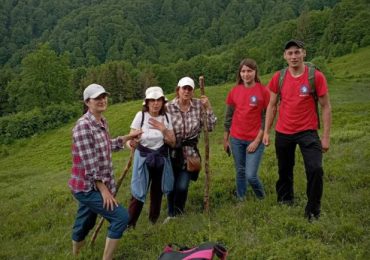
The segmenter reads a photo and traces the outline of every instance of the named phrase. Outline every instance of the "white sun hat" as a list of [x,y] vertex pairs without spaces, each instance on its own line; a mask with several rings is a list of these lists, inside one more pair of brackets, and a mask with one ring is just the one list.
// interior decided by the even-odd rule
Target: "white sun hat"
[[145,100],[150,99],[158,99],[162,97],[163,97],[165,101],[169,101],[168,100],[164,95],[162,88],[158,86],[154,86],[147,88],[145,94],[145,98],[143,104],[144,106],[145,104]]
[[195,86],[194,81],[192,78],[188,77],[184,77],[180,79],[177,86],[181,87],[188,86],[192,87],[194,90]]
[[105,90],[101,85],[94,83],[92,84],[91,84],[87,87],[85,89],[83,93],[83,95],[84,101],[85,101],[90,98],[92,98],[93,99],[98,97],[99,95],[104,94],[110,95],[110,93]]

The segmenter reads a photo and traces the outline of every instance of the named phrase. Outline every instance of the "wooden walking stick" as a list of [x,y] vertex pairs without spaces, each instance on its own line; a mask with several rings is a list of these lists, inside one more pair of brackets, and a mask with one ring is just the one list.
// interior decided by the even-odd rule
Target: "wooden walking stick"
[[[117,179],[116,190],[116,194],[117,194],[119,189],[131,166],[134,152],[135,151],[131,150],[129,159],[124,169],[122,174],[118,180]],[[93,246],[104,221],[104,218],[102,217],[101,216],[98,224],[95,229],[90,241],[90,246]]]
[[[204,210],[208,215],[209,213],[209,188],[210,182],[209,161],[209,145],[208,126],[207,113],[206,109],[203,108],[202,114],[203,120],[204,141],[205,145],[205,174],[205,180],[204,201]],[[204,76],[200,76],[199,79],[199,83],[200,87],[201,95],[205,95],[204,82]]]

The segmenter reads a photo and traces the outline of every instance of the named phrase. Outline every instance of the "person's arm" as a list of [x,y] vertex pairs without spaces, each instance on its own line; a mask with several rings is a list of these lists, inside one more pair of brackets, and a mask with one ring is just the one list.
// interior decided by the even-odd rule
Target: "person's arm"
[[230,148],[229,145],[229,138],[230,128],[232,123],[232,119],[234,111],[234,106],[228,105],[226,105],[225,119],[224,122],[224,137],[223,141],[224,151],[228,153],[229,155],[229,152],[228,152]]
[[322,113],[323,129],[321,141],[322,145],[322,149],[324,153],[325,152],[329,150],[330,144],[330,139],[331,119],[331,106],[329,97],[328,93],[323,96],[319,97],[318,101],[319,101],[321,108]]
[[214,113],[212,109],[211,104],[207,96],[203,95],[200,98],[201,103],[202,105],[206,110],[207,120],[208,126],[208,130],[209,132],[213,131],[214,128],[217,120],[217,118]]
[[267,105],[265,124],[264,128],[265,127],[263,135],[263,140],[264,145],[268,146],[270,144],[269,135],[274,119],[276,114],[278,98],[277,99],[277,94],[273,92],[270,89],[270,98],[268,106]]
[[131,128],[129,135],[134,135],[138,132],[136,131],[140,131],[140,134],[134,137],[135,138],[130,138],[126,141],[125,142],[127,147],[132,150],[135,150],[137,146],[140,141],[140,137],[142,133],[142,130],[140,129],[135,129]]
[[137,138],[143,133],[141,132],[143,131],[139,130],[132,129],[128,135],[120,136],[116,137],[118,138],[112,139],[110,140],[111,142],[112,151],[116,152],[124,148],[124,144],[126,144],[131,140]]
[[255,139],[249,144],[247,148],[247,152],[251,153],[255,152],[255,151],[261,142],[263,137],[264,133],[262,129],[260,129]]
[[171,130],[166,128],[165,128],[163,132],[162,132],[164,136],[164,142],[171,147],[174,148],[176,144],[176,140],[174,132],[171,128]]
[[99,172],[98,155],[96,154],[95,143],[96,141],[93,136],[90,126],[87,122],[83,121],[79,121],[73,130],[73,144],[78,152],[78,156],[81,158],[81,162],[85,170],[85,176],[87,180],[91,183],[95,185],[94,180],[102,180],[103,178]]

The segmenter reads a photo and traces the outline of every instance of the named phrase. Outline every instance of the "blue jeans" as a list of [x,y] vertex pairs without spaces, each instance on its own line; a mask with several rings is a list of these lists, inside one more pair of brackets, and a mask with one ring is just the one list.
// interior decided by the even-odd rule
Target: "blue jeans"
[[167,195],[168,203],[168,215],[173,217],[174,216],[181,214],[184,212],[185,205],[187,198],[188,191],[189,185],[191,178],[191,174],[194,174],[182,169],[180,172],[174,172],[175,181],[174,186],[174,190]]
[[246,195],[248,182],[252,187],[258,199],[263,199],[265,196],[265,192],[262,184],[258,177],[258,170],[263,153],[264,149],[264,146],[261,142],[254,153],[247,153],[247,148],[251,141],[246,141],[236,138],[230,137],[231,148],[235,164],[236,173],[237,198],[243,199]]
[[79,205],[76,218],[73,228],[72,239],[78,242],[84,240],[90,230],[94,227],[98,213],[109,222],[108,232],[107,237],[113,239],[117,239],[121,238],[123,233],[127,226],[129,220],[129,216],[127,210],[120,205],[112,210],[108,210],[103,207],[103,199],[100,192],[96,191],[92,191],[88,192],[79,192],[73,194],[75,198],[79,201]]

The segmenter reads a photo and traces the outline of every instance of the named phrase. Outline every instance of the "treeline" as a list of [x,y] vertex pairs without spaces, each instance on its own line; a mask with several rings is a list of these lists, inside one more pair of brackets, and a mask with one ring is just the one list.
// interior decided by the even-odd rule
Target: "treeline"
[[[284,66],[282,55],[284,42],[293,37],[305,40],[308,52],[307,60],[314,60],[324,71],[326,61],[332,57],[343,55],[370,44],[370,8],[367,0],[344,0],[338,4],[334,1],[242,1],[183,1],[128,1],[123,10],[116,5],[120,1],[105,1],[101,4],[94,4],[99,1],[72,1],[61,9],[66,15],[59,14],[52,17],[64,17],[59,20],[55,18],[55,26],[39,34],[44,43],[33,40],[20,51],[25,53],[19,64],[12,64],[16,57],[22,57],[17,50],[0,71],[0,115],[2,120],[0,132],[4,132],[5,123],[22,121],[14,113],[23,113],[60,104],[66,105],[72,104],[81,99],[82,90],[90,83],[97,82],[103,85],[112,93],[110,101],[115,103],[142,98],[145,88],[151,85],[161,85],[167,93],[173,92],[178,79],[186,74],[196,79],[200,75],[205,75],[207,86],[234,80],[237,67],[240,60],[245,57],[251,57],[257,60],[261,74],[269,73]],[[215,33],[219,39],[210,45],[203,43],[202,39],[213,42],[206,25],[196,27],[194,21],[198,19],[206,19],[205,14],[179,20],[183,13],[176,12],[169,16],[170,11],[186,3],[194,10],[204,5],[215,10],[226,9],[237,6],[242,7],[242,2],[246,5],[260,5],[260,10],[270,11],[270,17],[255,15],[254,27],[243,27],[243,23],[236,20],[228,25],[230,35],[236,31],[235,26],[243,30],[243,37],[235,35],[225,38]],[[153,49],[153,58],[147,59],[135,50],[131,57],[122,57],[130,52],[126,50],[119,51],[117,58],[107,58],[107,46],[124,47],[126,42],[117,42],[122,28],[118,26],[116,31],[111,29],[103,19],[114,19],[115,11],[106,16],[89,8],[97,5],[104,8],[98,10],[118,10],[125,18],[110,24],[117,25],[118,21],[138,24],[134,27],[125,27],[127,35],[131,30],[132,37],[127,36],[127,42],[135,39],[137,29],[144,34],[143,44],[135,43],[132,47],[142,46]],[[105,52],[89,49],[99,39],[105,39],[103,44]],[[82,36],[86,30],[97,36],[90,41]],[[245,9],[231,9],[235,20]],[[143,24],[152,29],[151,34],[145,33]],[[95,33],[102,25],[105,29],[100,32],[110,37]],[[35,3],[47,5],[47,1],[27,1]],[[161,6],[161,12],[151,10],[156,6]],[[194,28],[199,28],[203,33],[194,34]],[[157,19],[161,20],[163,28],[159,30]],[[81,56],[72,51],[80,47]],[[322,8],[323,2],[329,7],[331,3],[334,8]],[[286,5],[291,8],[277,9],[280,5]],[[229,17],[215,11],[214,15],[218,14],[225,18]],[[307,7],[321,9],[309,11]],[[34,45],[32,52],[26,50]],[[129,10],[138,15],[131,16]],[[251,14],[255,10],[248,10],[247,14]],[[212,18],[212,24],[216,23],[216,18]],[[45,14],[40,20],[47,19]],[[75,62],[78,57],[81,63]],[[87,13],[90,18],[85,20]],[[192,54],[187,53],[188,47]],[[47,121],[39,120],[40,124]],[[196,49],[197,44],[202,48]],[[88,60],[95,60],[92,64]],[[80,40],[73,42],[81,36]]]
[[72,67],[88,66],[95,66],[113,60],[125,60],[135,65],[140,62],[167,64],[182,59],[186,60],[199,54],[204,54],[214,47],[223,46],[233,43],[260,26],[267,27],[289,19],[294,19],[306,10],[321,10],[326,7],[332,8],[339,0],[184,0],[180,1],[172,0],[107,0],[103,1],[85,0],[25,0],[21,1],[3,0],[0,9],[1,32],[0,47],[0,64],[9,64],[13,67],[18,65],[23,57],[39,43],[49,42],[51,47],[59,54],[66,52],[70,53]]

